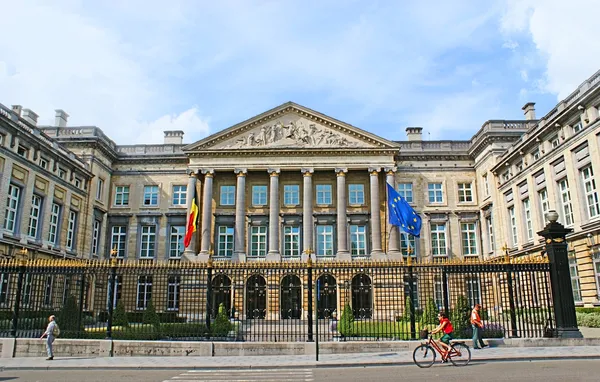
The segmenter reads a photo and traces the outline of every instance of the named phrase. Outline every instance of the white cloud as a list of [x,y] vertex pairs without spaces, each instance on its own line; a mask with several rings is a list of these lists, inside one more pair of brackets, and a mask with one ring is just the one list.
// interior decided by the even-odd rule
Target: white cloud
[[[566,97],[587,78],[598,70],[598,64],[600,60],[600,44],[596,44],[595,37],[600,35],[600,23],[598,23],[598,0],[574,0],[566,2],[562,0],[507,0],[505,13],[502,19],[502,30],[511,38],[518,36],[532,40],[535,46],[535,54],[539,55],[545,62],[545,71],[542,84],[545,91],[556,94],[559,100]],[[519,54],[527,55],[533,52],[523,51]]]
[[507,41],[502,44],[502,47],[513,51],[517,48],[519,47],[519,46],[518,42],[510,40]]
[[207,134],[207,126],[197,113],[198,108],[191,108],[174,118],[160,115],[169,111],[161,106],[165,101],[162,86],[152,75],[152,60],[164,53],[153,53],[144,60],[139,59],[143,52],[119,30],[109,28],[91,17],[82,16],[86,13],[78,1],[57,1],[50,3],[28,0],[3,4],[3,13],[12,17],[4,17],[0,27],[0,35],[12,37],[0,39],[0,102],[7,104],[20,104],[33,110],[40,115],[40,124],[53,124],[54,109],[65,109],[71,116],[69,125],[97,125],[117,142],[122,144],[159,142],[163,139],[156,134],[141,135],[138,126],[150,126],[156,130],[172,130],[181,127],[188,132]]
[[[202,119],[197,106],[176,115],[166,115],[159,118],[154,121],[145,123],[139,123],[136,128],[137,132],[144,137],[144,141],[155,142],[162,142],[166,128],[169,130],[181,130],[188,133],[192,133],[198,136],[206,136],[209,132],[209,127],[208,120]],[[184,136],[184,142],[190,142],[189,138]]]

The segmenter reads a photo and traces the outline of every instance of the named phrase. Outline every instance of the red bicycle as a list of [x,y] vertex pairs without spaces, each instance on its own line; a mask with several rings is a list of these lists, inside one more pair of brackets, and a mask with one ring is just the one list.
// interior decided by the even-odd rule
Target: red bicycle
[[437,354],[438,352],[442,358],[442,362],[446,362],[448,360],[455,366],[464,366],[468,365],[471,359],[471,353],[469,347],[463,342],[454,342],[450,345],[450,349],[447,351],[443,349],[432,339],[432,335],[428,333],[428,341],[422,344],[413,351],[413,360],[418,367],[423,368],[429,368],[435,363]]

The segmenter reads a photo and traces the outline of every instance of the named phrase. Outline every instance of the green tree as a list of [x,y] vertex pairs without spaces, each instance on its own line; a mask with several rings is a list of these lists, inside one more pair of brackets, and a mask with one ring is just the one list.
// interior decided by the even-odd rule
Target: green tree
[[230,331],[231,331],[232,325],[228,317],[225,307],[222,302],[219,306],[218,313],[211,327],[211,331],[214,337],[223,337],[227,336]]
[[471,307],[465,295],[459,295],[454,308],[451,314],[451,321],[454,329],[454,333],[455,337],[459,338],[463,338],[467,336],[467,330],[470,326],[470,319]]
[[345,337],[351,337],[354,333],[354,315],[350,304],[346,303],[339,322],[338,326],[338,330],[341,335]]
[[423,312],[421,319],[422,326],[424,326],[428,324],[438,324],[439,322],[438,318],[437,317],[439,312],[438,308],[433,299],[430,298],[427,303]]
[[120,299],[117,303],[115,310],[113,312],[113,320],[112,322],[113,326],[119,326],[124,328],[128,328],[129,326],[129,322],[125,308],[123,303]]
[[[406,296],[405,302],[405,306],[404,310],[403,319],[404,322],[410,322],[411,313],[412,305],[412,299],[410,296]],[[417,313],[415,308],[415,318]]]
[[75,298],[73,295],[69,295],[66,300],[64,305],[57,318],[57,322],[61,330],[61,336],[67,335],[71,335],[75,332],[81,332],[84,330],[83,323],[79,324],[79,307]]
[[153,305],[152,300],[149,300],[148,302],[142,318],[143,324],[148,324],[153,326],[156,330],[160,330],[160,320]]

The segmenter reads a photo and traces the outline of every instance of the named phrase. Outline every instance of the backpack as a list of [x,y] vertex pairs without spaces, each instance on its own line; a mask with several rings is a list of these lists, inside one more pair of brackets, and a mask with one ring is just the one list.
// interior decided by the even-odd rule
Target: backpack
[[58,337],[60,334],[60,329],[58,325],[58,324],[55,323],[55,325],[53,329],[52,333],[54,337]]

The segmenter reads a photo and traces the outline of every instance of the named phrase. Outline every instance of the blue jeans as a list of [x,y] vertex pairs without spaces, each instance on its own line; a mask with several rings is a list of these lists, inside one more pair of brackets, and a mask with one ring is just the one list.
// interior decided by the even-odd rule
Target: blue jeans
[[55,339],[56,338],[52,335],[49,335],[47,336],[46,347],[48,357],[53,357],[53,343]]
[[473,343],[473,347],[477,349],[478,348],[484,347],[484,343],[481,336],[482,336],[482,330],[476,325],[472,325],[473,333],[473,338],[472,336]]

